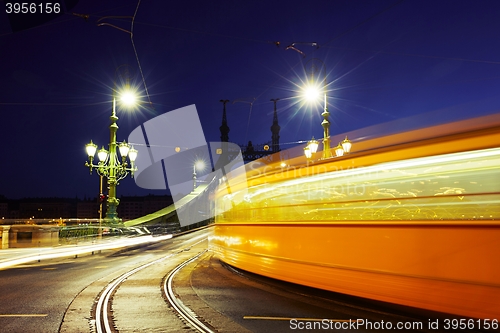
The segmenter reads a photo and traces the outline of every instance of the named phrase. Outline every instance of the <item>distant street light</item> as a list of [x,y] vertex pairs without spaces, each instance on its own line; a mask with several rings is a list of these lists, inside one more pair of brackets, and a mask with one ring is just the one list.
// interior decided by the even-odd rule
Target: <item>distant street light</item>
[[[106,215],[104,222],[108,224],[117,224],[122,221],[118,218],[117,207],[119,204],[119,199],[116,198],[116,187],[119,181],[123,179],[130,173],[132,178],[137,168],[134,164],[137,157],[138,151],[125,141],[119,144],[116,141],[116,134],[118,129],[116,111],[116,89],[114,89],[113,94],[112,115],[111,115],[110,133],[109,152],[103,147],[97,152],[99,160],[98,164],[93,164],[94,157],[98,146],[91,141],[86,145],[86,149],[89,159],[85,164],[90,170],[90,174],[95,167],[98,174],[107,178],[108,187],[107,208]],[[137,97],[129,90],[125,90],[120,95],[120,100],[123,105],[129,106],[133,105]],[[100,201],[104,197],[101,185]],[[117,152],[117,144],[121,159],[120,161]],[[130,162],[130,167],[127,161],[127,156]]]
[[197,160],[193,165],[193,191],[196,189],[197,185],[197,177],[196,170],[203,171],[205,168],[205,164],[203,160]]

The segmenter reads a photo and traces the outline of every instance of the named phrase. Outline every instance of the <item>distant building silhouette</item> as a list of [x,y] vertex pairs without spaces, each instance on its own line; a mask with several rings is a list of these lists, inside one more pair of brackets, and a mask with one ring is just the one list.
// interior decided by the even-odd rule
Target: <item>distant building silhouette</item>
[[[87,218],[92,219],[99,218],[99,205],[98,198],[73,199],[67,198],[38,198],[8,199],[4,198],[0,200],[0,219],[57,219],[61,218],[65,219],[74,218],[84,219]],[[171,195],[150,195],[146,196],[121,196],[118,208],[118,216],[124,220],[129,220],[149,214],[171,205],[173,202]],[[103,219],[105,216],[106,203],[103,202]]]
[[272,134],[271,151],[274,153],[280,151],[280,146],[279,141],[280,135],[279,137],[280,127],[278,123],[277,108],[276,104],[279,99],[280,98],[276,99],[271,99],[272,102],[273,100],[274,108],[273,119],[273,123],[270,129],[271,129]]
[[9,214],[8,203],[6,202],[0,202],[0,219],[4,218],[9,218]]
[[[77,203],[77,213],[76,217],[79,218],[99,218],[99,204],[98,199],[85,198]],[[102,215],[104,218],[105,214],[106,205],[104,202],[103,205],[103,215]]]
[[118,216],[124,220],[128,220],[137,218],[148,214],[153,213],[166,207],[173,204],[173,198],[169,195],[149,195],[147,196],[124,196],[120,197],[120,203],[118,207]]
[[[280,151],[279,135],[280,131],[280,127],[278,122],[277,109],[276,103],[280,99],[271,99],[274,103],[273,123],[270,128],[272,134],[270,144],[268,143],[258,144],[256,145],[249,141],[246,146],[240,145],[244,161],[251,161]],[[230,130],[227,120],[226,105],[230,100],[220,100],[223,104],[222,124],[219,128],[221,133],[221,142],[229,142],[229,138],[228,134]]]
[[26,198],[19,201],[19,218],[26,219],[32,218],[37,219],[46,219],[69,218],[74,218],[77,213],[77,205],[78,199],[62,198]]

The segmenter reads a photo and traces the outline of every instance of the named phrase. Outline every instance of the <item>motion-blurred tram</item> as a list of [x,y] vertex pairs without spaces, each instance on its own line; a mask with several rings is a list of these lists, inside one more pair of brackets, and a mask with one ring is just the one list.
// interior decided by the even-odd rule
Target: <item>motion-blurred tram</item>
[[500,113],[488,116],[366,140],[353,140],[352,153],[337,158],[309,160],[301,156],[284,161],[259,160],[246,165],[245,172],[228,173],[228,180],[222,181],[215,195],[215,225],[210,247],[220,259],[231,265],[254,273],[294,283],[351,295],[473,318],[500,319]]

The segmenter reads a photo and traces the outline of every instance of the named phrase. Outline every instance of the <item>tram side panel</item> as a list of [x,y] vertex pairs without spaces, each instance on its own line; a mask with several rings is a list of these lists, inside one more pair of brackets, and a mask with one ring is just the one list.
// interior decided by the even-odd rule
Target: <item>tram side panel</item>
[[211,247],[223,261],[240,268],[269,277],[322,289],[394,303],[475,318],[492,318],[500,313],[500,270],[495,261],[500,255],[500,226],[481,226],[427,225],[423,224],[405,225],[370,224],[358,225],[335,224],[313,225],[296,224],[292,225],[278,225],[271,223],[227,225],[216,225]]
[[[230,198],[238,197],[238,193],[219,196],[216,201],[217,211],[216,224],[210,245],[223,261],[240,268],[267,276],[323,289],[400,304],[476,318],[493,318],[500,313],[500,267],[497,263],[500,253],[500,152],[497,132],[485,131],[485,138],[493,136],[497,139],[487,141],[478,133],[443,142],[433,141],[429,146],[438,147],[441,155],[433,156],[423,146],[419,150],[427,155],[402,160],[403,150],[414,151],[414,147],[395,150],[390,157],[384,150],[385,162],[371,164],[362,170],[337,168],[340,162],[334,160],[322,165],[324,173],[312,172],[305,177],[263,175],[251,178],[245,191],[235,204]],[[460,151],[458,142],[463,142],[465,137],[468,141],[467,151]],[[375,153],[370,159],[378,159]]]

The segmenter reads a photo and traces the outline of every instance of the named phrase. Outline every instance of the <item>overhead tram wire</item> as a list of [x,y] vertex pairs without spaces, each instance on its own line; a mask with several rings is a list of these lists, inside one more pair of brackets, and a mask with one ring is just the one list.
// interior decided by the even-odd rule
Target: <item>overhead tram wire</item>
[[[159,28],[169,29],[191,33],[209,35],[217,37],[226,38],[245,41],[264,44],[269,44],[279,48],[283,45],[290,45],[282,50],[294,50],[295,44],[309,44],[317,49],[321,47],[364,52],[374,52],[378,54],[392,54],[397,55],[418,57],[442,59],[483,63],[496,64],[500,64],[500,62],[476,60],[470,59],[451,58],[432,56],[413,54],[368,50],[362,50],[346,48],[331,46],[330,44],[336,40],[344,36],[373,19],[404,2],[404,0],[400,0],[369,17],[324,43],[312,43],[296,42],[284,43],[280,41],[274,41],[251,38],[243,36],[228,35],[206,31],[197,30],[143,22],[137,21],[136,16],[142,0],[138,1],[133,17],[132,15],[131,30],[127,32],[131,34],[131,41],[142,78],[146,93],[150,104],[152,104],[145,80],[143,72],[133,38],[133,31],[135,24]],[[256,98],[257,99],[261,96],[295,68],[302,63],[302,59],[294,65],[283,75],[262,91]],[[307,57],[306,53],[299,50],[303,57]]]
[[250,101],[246,99],[237,99],[232,101],[232,105],[233,104],[240,102],[250,104],[250,109],[247,121],[247,123],[244,142],[245,143],[248,137],[248,129],[250,126],[250,120],[254,103],[256,99],[255,97],[252,98],[248,98],[252,100]]
[[[141,24],[147,26],[177,30],[186,32],[216,36],[221,37],[241,40],[259,43],[270,44],[280,48],[281,41],[271,41],[238,36],[228,35],[190,29],[169,26],[147,23],[137,22],[137,24]],[[364,20],[358,24],[332,39],[324,44],[320,44],[326,46],[335,40],[343,36],[381,14],[405,1],[401,0]],[[294,50],[300,53],[305,58],[307,54],[295,48],[295,44],[309,44],[319,49],[320,45],[316,42],[309,43],[297,42],[291,42],[284,50]],[[266,88],[259,96],[263,94],[277,83],[281,79],[278,79],[271,85]],[[135,17],[141,0],[138,0],[138,4],[132,22],[132,30],[135,21]],[[285,75],[291,71],[303,61],[300,61],[293,66]],[[132,44],[133,42],[133,34],[131,33]],[[140,67],[141,74],[142,76],[142,70]],[[139,64],[138,57],[137,60]],[[134,50],[135,52],[135,45]]]
[[[63,16],[61,16],[61,18],[49,21],[40,25],[37,25],[27,29],[23,30],[24,31],[30,31],[32,30],[44,28],[48,26],[64,23],[71,21],[78,20],[78,18],[73,17],[66,19],[60,19],[64,16],[75,16],[83,18],[87,21],[91,16],[95,16],[100,13],[105,12],[104,11],[90,15],[88,14],[79,14],[72,12],[65,12]],[[7,33],[0,34],[0,37],[6,36],[14,33],[16,32],[5,32]],[[129,5],[124,5],[122,6],[115,7],[111,10],[113,10],[121,8],[128,6]],[[107,11],[109,10],[104,10]]]
[[[102,17],[96,21],[98,26],[110,26],[119,30],[125,32],[129,34],[131,39],[131,43],[133,48],[136,59],[143,83],[144,87],[150,106],[153,107],[153,105],[149,93],[146,83],[142,68],[135,45],[133,37],[133,32],[135,20],[141,1],[142,0],[138,0],[133,16],[108,16]],[[100,23],[98,22],[108,18],[124,18],[131,19],[131,26],[130,30],[127,30],[112,24],[106,22]],[[80,15],[74,14],[80,16]]]
[[143,82],[144,88],[149,101],[150,106],[153,108],[153,106],[149,93],[146,83],[141,64],[140,63],[133,37],[133,32],[135,20],[141,1],[142,0],[138,0],[138,1],[134,14],[132,18],[130,34],[132,44],[136,58]]
[[[301,54],[305,58],[308,56],[302,51],[295,48],[295,44],[309,44],[317,49],[321,47],[326,46],[341,37],[347,34],[362,25],[392,8],[402,3],[405,0],[401,0],[397,2],[377,13],[364,20],[351,28],[340,34],[323,44],[320,44],[316,42],[307,43],[301,42],[302,43],[292,42],[287,48],[286,46],[285,50],[294,50]],[[280,80],[278,79],[271,85],[264,90],[259,96],[263,94],[277,83]],[[285,75],[286,75],[302,62],[301,60],[292,67]],[[279,47],[280,42],[275,42],[275,45]]]
[[[72,18],[64,19],[56,19],[24,30],[22,31],[27,31],[44,28],[48,26],[64,23],[71,21],[78,20],[78,18],[74,17],[70,17]],[[73,12],[65,12],[63,16],[76,16],[82,18],[84,18],[86,22],[87,21],[89,20],[91,16],[96,16],[101,13],[111,10],[114,10],[129,6],[130,5],[125,5],[116,7],[109,9],[103,10],[103,11],[92,14],[80,14]],[[6,33],[0,34],[0,37],[12,34],[14,32],[8,32]]]

